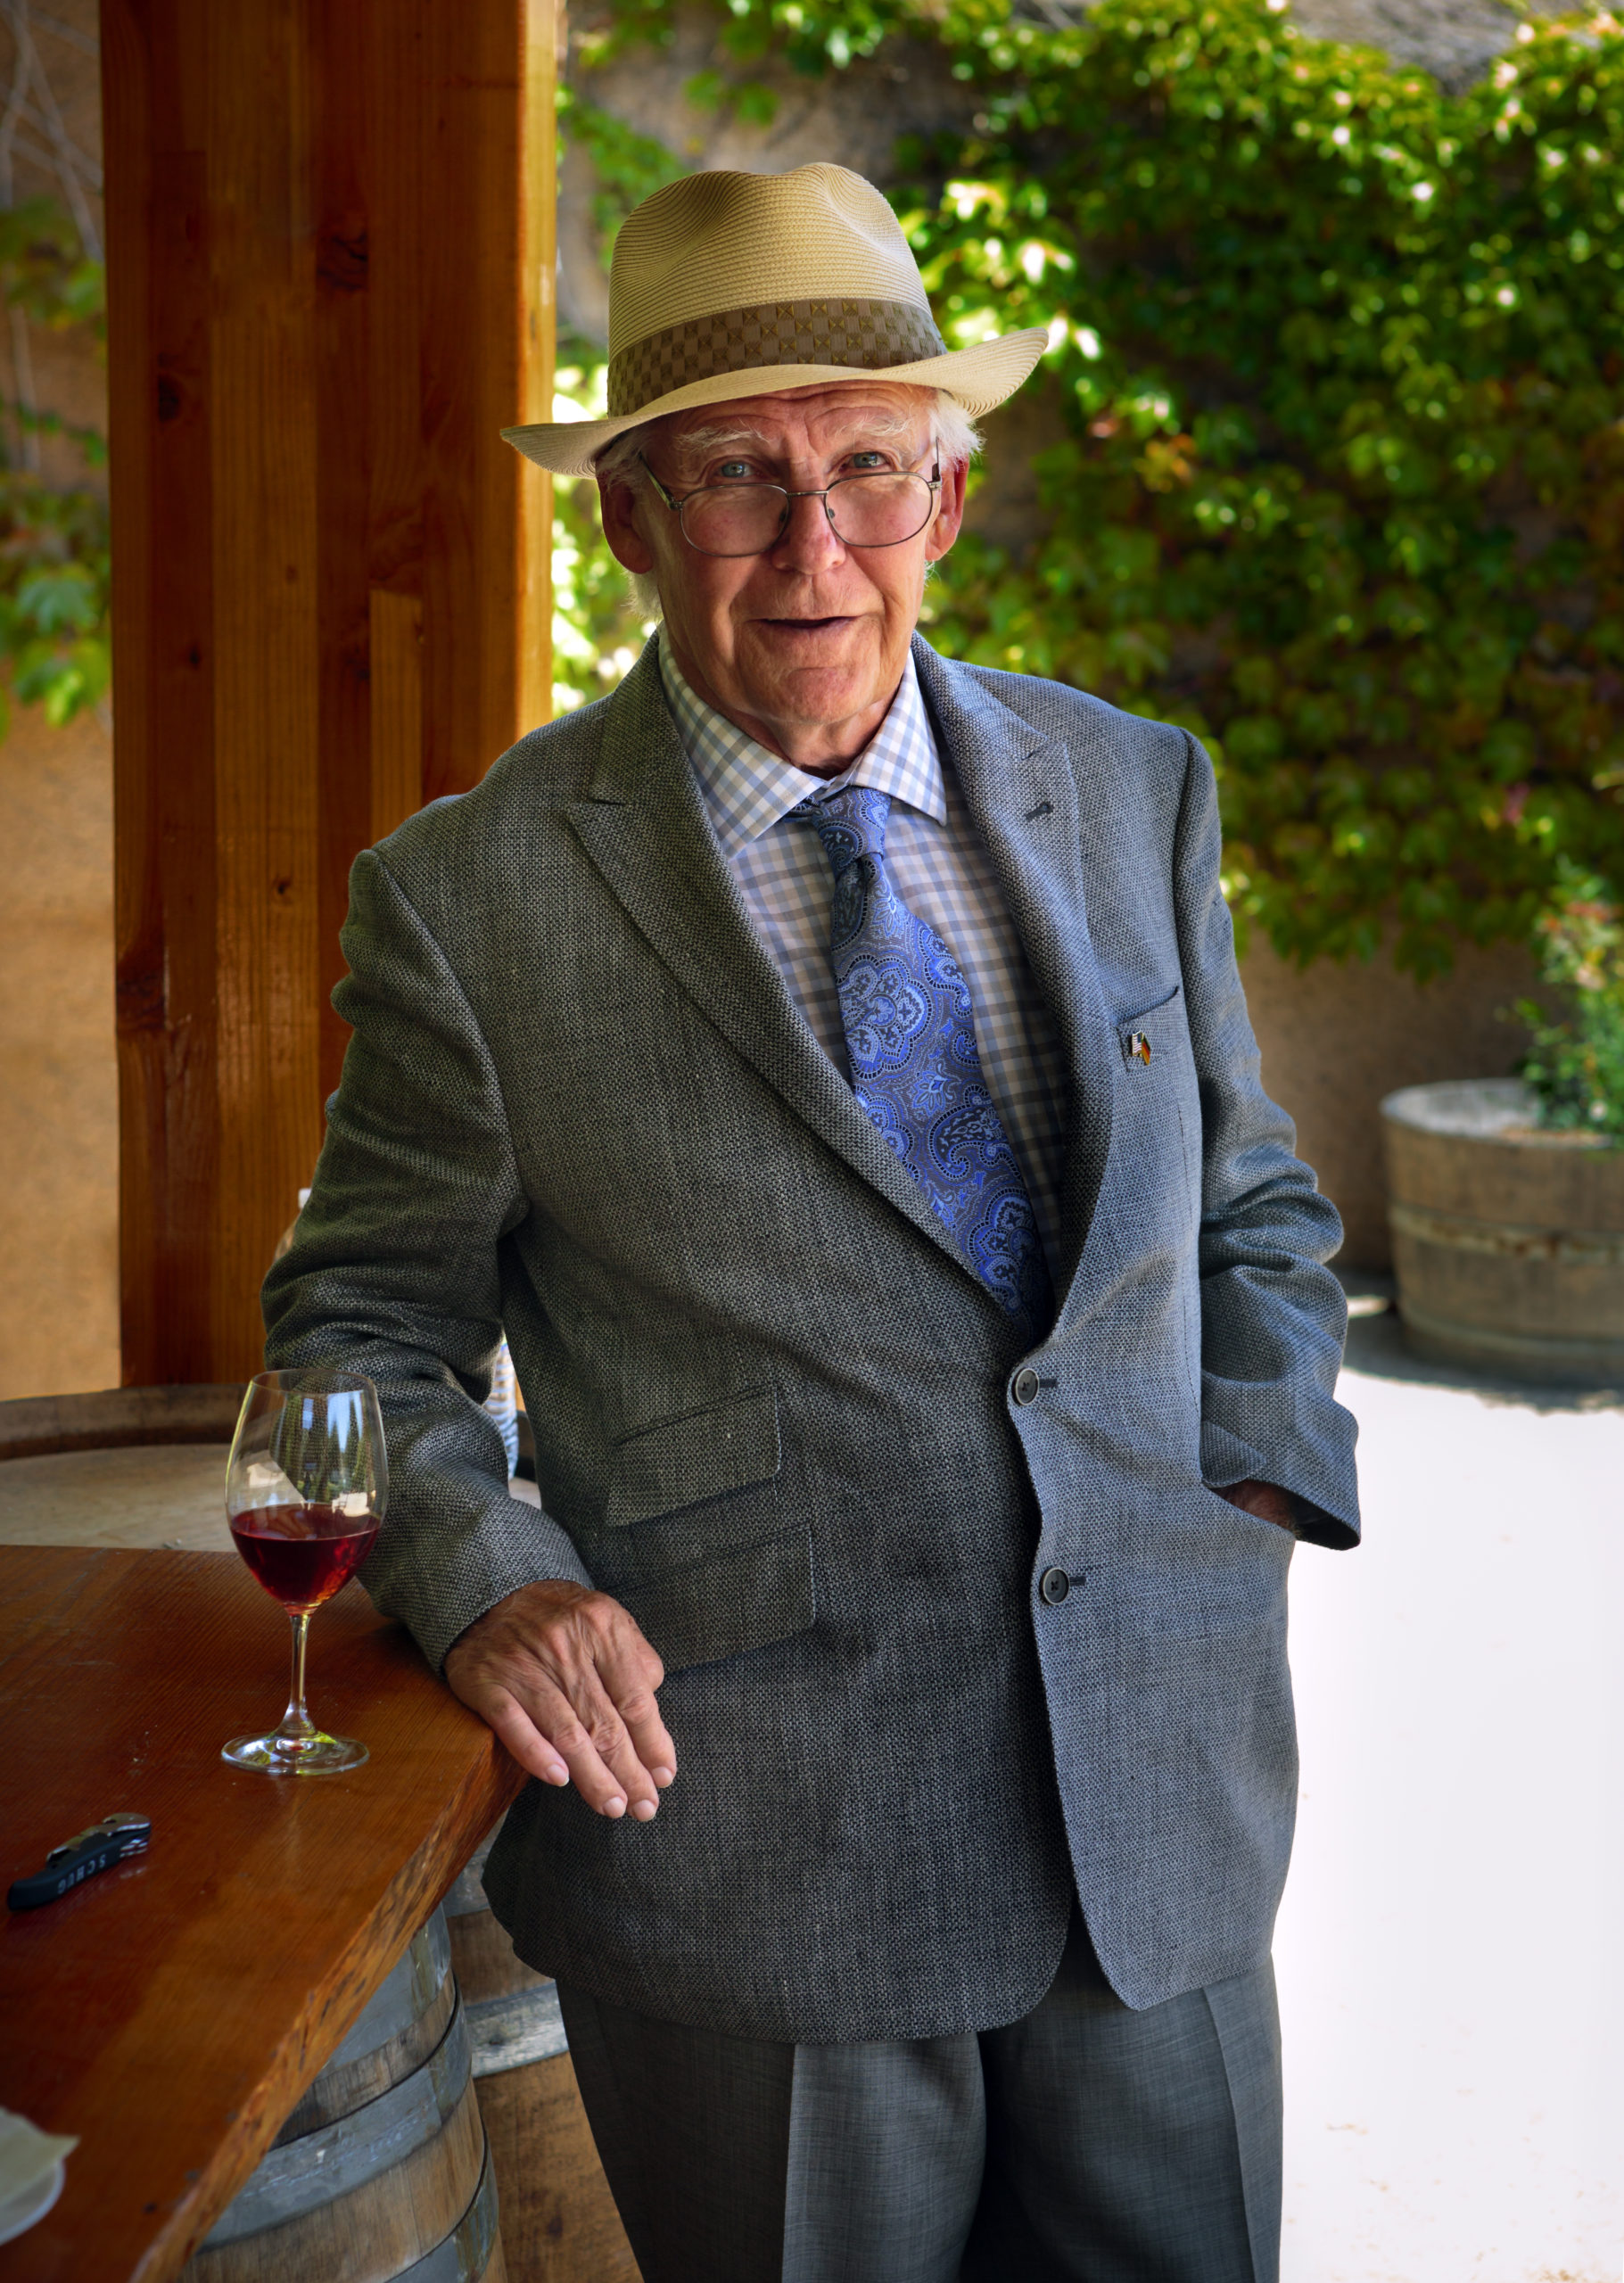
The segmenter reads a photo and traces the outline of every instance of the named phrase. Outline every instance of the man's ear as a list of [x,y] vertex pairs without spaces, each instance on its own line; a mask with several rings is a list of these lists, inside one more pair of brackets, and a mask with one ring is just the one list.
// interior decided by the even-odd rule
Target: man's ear
[[613,554],[622,567],[634,573],[646,574],[655,569],[655,557],[637,522],[638,498],[635,489],[622,481],[606,482],[600,478],[598,482],[601,519],[605,536]]
[[962,523],[968,469],[966,462],[956,462],[943,467],[936,516],[926,539],[926,560],[932,564],[941,559],[953,546]]

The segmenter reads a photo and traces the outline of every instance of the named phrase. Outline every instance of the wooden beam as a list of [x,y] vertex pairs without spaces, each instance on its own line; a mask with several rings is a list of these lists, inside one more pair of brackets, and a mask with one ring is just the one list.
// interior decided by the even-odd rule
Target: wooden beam
[[547,416],[552,367],[553,18],[550,0],[102,0],[109,259],[124,1366],[127,1385],[239,1378],[259,1364],[258,1283],[319,1150],[323,1100],[338,1079],[345,1034],[328,1007],[352,856],[429,798],[467,788],[522,729],[546,717],[550,683],[548,481],[500,441],[501,425]]

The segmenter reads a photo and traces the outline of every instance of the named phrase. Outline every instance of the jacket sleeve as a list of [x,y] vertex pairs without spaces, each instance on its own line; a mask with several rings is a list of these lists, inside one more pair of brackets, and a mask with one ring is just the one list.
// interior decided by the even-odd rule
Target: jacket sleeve
[[290,1251],[271,1268],[263,1290],[268,1366],[351,1368],[377,1382],[385,1425],[391,1484],[383,1528],[361,1577],[377,1606],[406,1622],[436,1669],[461,1631],[507,1595],[541,1578],[591,1581],[570,1538],[556,1522],[510,1495],[500,1434],[482,1409],[502,1331],[499,1243],[530,1209],[519,1179],[497,1073],[474,1015],[447,960],[377,851],[362,853],[351,871],[350,914],[342,938],[350,972],[334,993],[334,1005],[353,1030],[312,1189]]
[[1175,857],[1181,952],[1202,1111],[1203,1193],[1199,1257],[1202,1307],[1202,1471],[1216,1488],[1252,1477],[1296,1495],[1302,1536],[1339,1549],[1358,1542],[1359,1522],[1354,1453],[1356,1422],[1334,1399],[1348,1319],[1344,1294],[1325,1264],[1341,1243],[1340,1217],[1294,1151],[1293,1123],[1265,1095],[1234,953],[1231,920],[1220,887],[1220,828],[1213,765],[1191,738]]

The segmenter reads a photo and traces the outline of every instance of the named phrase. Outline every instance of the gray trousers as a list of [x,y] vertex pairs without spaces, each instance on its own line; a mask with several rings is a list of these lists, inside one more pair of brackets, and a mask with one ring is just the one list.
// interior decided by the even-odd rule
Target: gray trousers
[[1053,1985],[1031,2015],[999,2031],[908,2041],[808,2047],[726,2036],[652,2019],[562,1986],[559,1994],[574,2067],[600,2157],[646,2283],[1277,2283],[1282,2184],[1282,2099],[1278,2018],[1271,1966],[1135,2013],[1114,1996],[1100,1968],[1078,1913]]

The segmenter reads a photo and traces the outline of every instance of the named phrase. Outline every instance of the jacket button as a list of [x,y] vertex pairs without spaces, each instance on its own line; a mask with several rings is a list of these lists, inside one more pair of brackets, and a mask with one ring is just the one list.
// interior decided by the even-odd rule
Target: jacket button
[[1029,1366],[1019,1371],[1014,1379],[1011,1390],[1015,1402],[1021,1406],[1029,1404],[1038,1394],[1040,1387],[1039,1375]]
[[1051,1606],[1057,1606],[1067,1599],[1070,1588],[1068,1576],[1062,1569],[1051,1568],[1044,1572],[1040,1582],[1040,1592],[1044,1602]]

